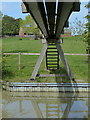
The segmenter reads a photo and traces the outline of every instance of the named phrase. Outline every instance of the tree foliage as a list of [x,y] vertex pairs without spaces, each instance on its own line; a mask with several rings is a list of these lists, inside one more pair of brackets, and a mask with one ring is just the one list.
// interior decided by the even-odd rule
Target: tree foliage
[[18,34],[19,30],[19,23],[20,19],[16,19],[12,17],[5,15],[2,19],[2,35],[14,35]]
[[22,28],[24,33],[29,34],[40,34],[39,28],[37,27],[32,17],[31,16],[31,15],[26,16],[25,20],[20,19],[22,18],[16,19],[14,18],[6,15],[2,17],[2,13],[0,11],[0,22],[1,20],[1,16],[2,18],[2,35],[18,35],[19,34],[20,26]]
[[84,26],[85,26],[84,23],[77,18],[75,18],[75,21],[72,21],[74,22],[70,24],[70,28],[72,32],[73,35],[82,35],[83,34],[85,29]]
[[39,29],[36,25],[32,17],[30,16],[32,15],[27,15],[29,16],[26,16],[25,20],[22,20],[21,18],[20,23],[20,27],[22,27],[24,32],[24,33],[29,34],[39,34],[40,33]]
[[0,12],[0,37],[2,33],[2,17],[3,15],[1,11]]
[[86,30],[85,32],[85,37],[86,41],[90,47],[90,2],[84,7],[88,8],[88,15],[84,17],[89,21],[86,23],[87,32]]
[[2,16],[3,16],[2,12],[0,10],[0,20],[2,20]]

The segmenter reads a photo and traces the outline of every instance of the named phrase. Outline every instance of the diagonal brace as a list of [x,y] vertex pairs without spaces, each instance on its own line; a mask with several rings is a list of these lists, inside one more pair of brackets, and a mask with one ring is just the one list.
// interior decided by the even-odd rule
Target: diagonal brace
[[64,53],[60,44],[60,43],[57,42],[56,45],[58,51],[62,61],[66,70],[70,80],[74,80],[74,78],[69,66],[67,61],[64,55]]
[[33,101],[32,100],[32,104],[36,113],[38,118],[43,118],[42,112],[41,111],[39,107],[37,102]]
[[46,42],[42,49],[42,51],[35,66],[34,70],[30,79],[31,80],[35,80],[36,77],[41,64],[46,52],[48,45]]

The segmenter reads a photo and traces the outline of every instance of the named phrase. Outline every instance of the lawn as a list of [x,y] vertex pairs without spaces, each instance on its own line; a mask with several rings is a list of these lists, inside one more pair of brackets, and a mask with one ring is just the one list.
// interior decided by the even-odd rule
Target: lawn
[[19,52],[26,53],[31,53],[36,52],[34,53],[39,52],[40,52],[42,47],[42,44],[39,44],[42,42],[39,40],[40,41],[36,40],[31,40],[27,38],[23,38],[21,41],[18,37],[8,37],[10,38],[6,38],[2,39],[3,43],[2,41],[2,48],[3,52],[7,52],[6,53],[8,52],[13,53],[11,52],[15,53]]
[[[18,56],[16,55],[5,55],[7,56],[3,56],[4,65],[5,71],[3,74],[3,80],[18,82],[26,82],[29,80],[32,73],[35,65],[38,58],[38,56],[28,56],[22,55],[21,58],[21,70],[18,70]],[[24,38],[21,40],[20,41],[18,37],[12,37],[8,38],[3,38],[2,41],[2,52],[13,53],[11,52],[15,53],[19,52],[26,53],[40,53],[40,52],[42,48],[43,44],[41,44],[41,40],[32,40],[25,38]],[[74,75],[76,80],[84,80],[80,82],[87,82],[88,70],[87,56],[66,56],[67,60]],[[81,36],[72,37],[64,38],[64,42],[62,45],[62,47],[65,53],[86,53],[86,45],[83,41],[83,37]],[[66,73],[66,72],[63,65],[61,61],[60,62],[60,70],[56,71],[50,71],[46,70],[45,65],[45,57],[42,63],[38,73],[43,74],[49,74],[54,72],[59,73]],[[66,77],[61,78],[57,77],[43,78],[38,78],[37,76],[36,81],[33,81],[34,82],[69,82],[68,78]],[[32,81],[28,81],[31,82],[33,82]],[[76,81],[79,82],[81,81]]]

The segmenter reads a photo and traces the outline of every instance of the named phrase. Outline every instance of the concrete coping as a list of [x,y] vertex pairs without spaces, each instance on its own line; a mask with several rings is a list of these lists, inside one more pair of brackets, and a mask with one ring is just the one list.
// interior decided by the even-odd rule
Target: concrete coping
[[2,83],[2,85],[6,85],[10,87],[86,87],[84,88],[89,87],[90,87],[90,83],[23,83],[9,82],[5,82],[7,83]]

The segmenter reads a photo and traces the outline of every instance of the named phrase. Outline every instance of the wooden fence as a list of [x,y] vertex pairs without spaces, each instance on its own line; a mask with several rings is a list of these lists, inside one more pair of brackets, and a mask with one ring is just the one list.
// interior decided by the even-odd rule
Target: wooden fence
[[[21,55],[40,55],[40,53],[24,53],[18,52],[20,53],[2,53],[2,55],[18,55],[18,68],[20,71],[21,67]],[[64,53],[64,55],[73,55],[86,56],[90,55],[90,54],[80,54],[68,53]]]

